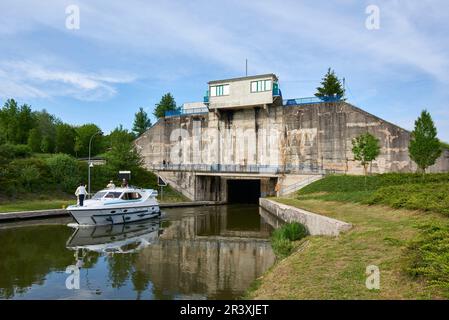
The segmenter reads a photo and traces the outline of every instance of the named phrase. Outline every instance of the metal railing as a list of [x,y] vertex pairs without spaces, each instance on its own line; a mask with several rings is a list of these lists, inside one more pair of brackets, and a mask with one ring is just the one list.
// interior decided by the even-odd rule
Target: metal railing
[[323,103],[328,102],[334,102],[343,101],[342,97],[328,97],[324,98],[314,97],[307,97],[303,98],[289,99],[284,99],[283,101],[283,105],[286,106],[296,105],[307,104]]
[[201,107],[199,108],[191,108],[183,109],[185,108],[180,108],[176,110],[172,110],[168,111],[165,112],[165,117],[183,116],[187,115],[198,114],[204,114],[209,112],[209,109],[206,107]]
[[330,171],[328,170],[323,170],[320,166],[311,164],[289,165],[257,165],[221,164],[165,164],[161,163],[159,164],[153,164],[147,165],[149,169],[161,171],[187,171],[219,173],[263,173],[272,174],[291,173],[314,174],[319,174],[336,173],[335,170]]

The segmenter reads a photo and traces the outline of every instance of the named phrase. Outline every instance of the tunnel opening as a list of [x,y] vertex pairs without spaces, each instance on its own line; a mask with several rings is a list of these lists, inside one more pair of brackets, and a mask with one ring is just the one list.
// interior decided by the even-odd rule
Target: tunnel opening
[[229,179],[231,180],[227,180],[227,187],[228,203],[238,203],[253,204],[257,204],[261,195],[261,187],[260,180],[235,180]]

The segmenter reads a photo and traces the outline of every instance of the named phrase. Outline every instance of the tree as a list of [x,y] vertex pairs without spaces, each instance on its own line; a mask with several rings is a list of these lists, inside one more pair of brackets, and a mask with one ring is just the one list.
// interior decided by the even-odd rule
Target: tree
[[[76,128],[75,152],[78,157],[87,157],[89,153],[89,143],[92,136],[96,133],[101,131],[97,125],[93,124],[86,124]],[[96,155],[104,151],[103,140],[103,136],[100,134],[96,134],[92,140],[91,147],[91,155]]]
[[41,152],[41,148],[42,138],[40,131],[38,130],[40,129],[34,128],[30,130],[28,137],[28,145],[34,153],[35,152]]
[[345,94],[345,90],[341,82],[335,74],[335,72],[329,68],[328,71],[324,77],[321,82],[321,87],[316,88],[317,92],[315,96],[320,98],[324,100],[329,99],[342,99]]
[[139,154],[136,150],[133,144],[134,136],[120,125],[111,132],[108,139],[110,142],[110,147],[106,154],[108,164],[116,170],[131,170],[141,165],[142,161]]
[[135,113],[135,117],[132,131],[133,130],[137,136],[139,136],[145,132],[151,125],[151,120],[149,119],[147,114],[142,107],[141,107],[137,113]]
[[33,128],[35,127],[36,123],[34,114],[31,109],[27,104],[23,104],[20,108],[19,110],[17,124],[18,122],[17,139],[18,143],[21,144],[26,144],[28,141],[29,131]]
[[18,134],[19,129],[18,120],[19,108],[16,101],[13,99],[8,99],[5,103],[3,108],[0,111],[0,128],[3,136],[4,142],[8,142],[14,144],[19,143]]
[[41,148],[41,152],[48,153],[53,153],[55,148],[56,128],[56,123],[61,123],[61,121],[57,119],[52,115],[48,113],[45,109],[41,111],[34,112],[36,121],[36,127],[39,131],[42,137]]
[[427,168],[435,163],[439,156],[441,155],[442,151],[441,143],[437,137],[437,130],[430,114],[425,110],[423,110],[419,118],[415,122],[415,127],[411,134],[411,138],[409,146],[409,153],[410,157],[417,165],[419,170],[421,170],[423,174]]
[[367,171],[367,167],[369,163],[376,159],[380,152],[379,140],[375,137],[369,133],[365,133],[353,139],[352,143],[353,145],[352,151],[354,155],[354,159],[360,161],[364,169],[364,173],[366,177]]
[[56,124],[56,132],[55,151],[59,153],[64,153],[74,155],[74,150],[76,133],[72,126],[64,123]]
[[175,100],[171,94],[172,93],[168,93],[164,95],[163,95],[160,101],[156,106],[154,113],[153,113],[155,117],[160,118],[164,117],[166,111],[173,111],[177,109]]

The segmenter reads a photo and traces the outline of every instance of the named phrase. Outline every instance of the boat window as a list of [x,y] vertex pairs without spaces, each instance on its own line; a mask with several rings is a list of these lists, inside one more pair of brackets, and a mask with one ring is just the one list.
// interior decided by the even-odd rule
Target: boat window
[[100,192],[102,191],[98,192],[91,198],[97,200],[98,200],[102,198],[106,193],[107,192]]
[[122,199],[125,200],[136,200],[141,198],[142,196],[141,197],[140,193],[136,192],[127,192],[123,194]]
[[110,192],[104,197],[110,199],[115,199],[119,198],[122,193],[120,192]]

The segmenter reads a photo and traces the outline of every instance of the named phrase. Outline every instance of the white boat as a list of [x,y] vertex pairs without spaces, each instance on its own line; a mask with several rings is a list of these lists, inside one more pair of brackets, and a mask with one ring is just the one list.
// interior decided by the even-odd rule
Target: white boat
[[66,243],[66,248],[77,251],[82,250],[92,251],[100,253],[130,253],[138,251],[147,246],[157,241],[160,231],[160,220],[152,221],[148,221],[117,225],[107,225],[84,227],[77,227],[72,235]]
[[158,194],[156,190],[150,189],[141,189],[130,187],[124,188],[105,189],[98,192],[90,200],[85,200],[83,206],[75,205],[67,206],[67,210],[79,225],[98,225],[119,224],[133,222],[158,217],[161,215],[159,204],[156,198]]

